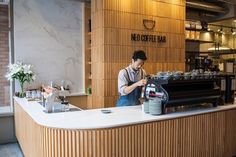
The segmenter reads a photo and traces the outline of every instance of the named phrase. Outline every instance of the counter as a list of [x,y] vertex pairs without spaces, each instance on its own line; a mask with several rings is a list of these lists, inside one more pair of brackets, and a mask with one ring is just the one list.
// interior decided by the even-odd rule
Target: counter
[[213,108],[182,112],[156,116],[146,114],[142,111],[141,106],[137,106],[109,108],[113,113],[107,114],[103,114],[100,109],[55,113],[47,113],[43,112],[43,107],[36,102],[29,102],[25,99],[19,98],[14,98],[15,114],[16,135],[23,151],[25,156],[33,157],[34,156],[54,157],[60,156],[64,157],[69,156],[82,157],[91,156],[106,157],[145,156],[163,156],[167,157],[180,156],[206,156],[210,157],[221,156],[231,156],[236,155],[236,134],[235,136],[236,128],[236,104]]
[[149,114],[145,114],[142,110],[141,105],[137,106],[117,107],[109,108],[105,108],[113,111],[109,114],[105,114],[101,112],[101,109],[95,109],[79,111],[68,112],[52,113],[47,113],[43,112],[44,108],[35,101],[28,101],[25,99],[15,98],[15,100],[30,116],[36,123],[43,126],[52,128],[69,129],[96,129],[118,127],[144,123],[171,119],[184,117],[215,112],[233,109],[236,109],[236,104],[232,105],[224,106],[220,106],[216,108],[212,108],[196,110],[191,111],[179,112],[164,115],[154,116]]

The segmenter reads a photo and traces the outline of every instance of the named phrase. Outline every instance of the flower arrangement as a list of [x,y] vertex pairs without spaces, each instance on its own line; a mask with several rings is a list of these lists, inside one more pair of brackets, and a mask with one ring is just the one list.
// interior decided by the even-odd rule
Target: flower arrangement
[[19,92],[19,97],[23,97],[25,96],[24,87],[24,83],[27,82],[29,83],[30,82],[35,80],[35,74],[33,72],[32,67],[33,67],[32,65],[28,65],[18,61],[14,64],[10,64],[8,67],[8,71],[6,75],[6,78],[11,81],[14,79],[18,80],[20,84],[21,90],[20,94]]

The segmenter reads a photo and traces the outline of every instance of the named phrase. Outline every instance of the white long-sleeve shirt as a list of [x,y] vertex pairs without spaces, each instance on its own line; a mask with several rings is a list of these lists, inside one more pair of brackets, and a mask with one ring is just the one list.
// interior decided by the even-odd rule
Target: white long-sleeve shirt
[[[136,71],[130,66],[132,65],[130,65],[124,69],[120,70],[118,76],[118,91],[120,95],[128,95],[124,92],[124,88],[128,86],[129,79],[131,80],[129,81],[136,82],[140,80],[145,78],[146,74],[145,70],[141,68],[140,70]],[[129,77],[128,75],[127,77],[127,73],[128,72]],[[126,73],[126,69],[127,71]],[[142,69],[142,73],[141,71]]]

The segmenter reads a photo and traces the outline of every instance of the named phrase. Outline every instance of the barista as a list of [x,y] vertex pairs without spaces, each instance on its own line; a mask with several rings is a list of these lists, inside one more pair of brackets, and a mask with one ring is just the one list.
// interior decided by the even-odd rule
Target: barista
[[119,106],[126,106],[139,105],[140,103],[139,98],[141,97],[142,87],[147,83],[146,79],[144,79],[146,75],[146,73],[142,68],[142,67],[147,59],[145,52],[142,50],[136,50],[138,51],[134,51],[131,64],[127,67],[126,68],[119,71],[118,78],[118,91],[120,96],[118,100],[116,105]]

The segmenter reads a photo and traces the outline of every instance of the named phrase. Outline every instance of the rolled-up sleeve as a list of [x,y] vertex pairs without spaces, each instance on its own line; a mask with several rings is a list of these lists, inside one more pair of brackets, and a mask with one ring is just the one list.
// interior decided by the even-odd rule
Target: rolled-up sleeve
[[124,90],[126,86],[127,88],[128,84],[127,76],[125,75],[127,75],[126,71],[123,69],[119,71],[118,78],[118,92],[122,95],[128,95],[126,94],[125,94]]
[[143,72],[143,78],[141,79],[144,79],[145,78],[147,74],[145,70],[143,69],[142,68]]

